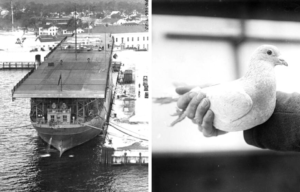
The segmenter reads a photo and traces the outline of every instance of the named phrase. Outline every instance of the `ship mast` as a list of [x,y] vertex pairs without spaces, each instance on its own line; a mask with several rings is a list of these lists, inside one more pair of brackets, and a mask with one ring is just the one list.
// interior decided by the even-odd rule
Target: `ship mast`
[[[88,24],[88,34],[90,37],[90,23],[88,22],[89,26]],[[90,19],[90,3],[89,5],[89,17]],[[91,20],[87,20],[89,21]]]
[[75,5],[75,60],[77,60],[77,25],[76,16],[77,18],[76,4]]
[[14,20],[13,17],[13,5],[12,0],[11,1],[11,6],[12,20],[12,33],[13,31]]

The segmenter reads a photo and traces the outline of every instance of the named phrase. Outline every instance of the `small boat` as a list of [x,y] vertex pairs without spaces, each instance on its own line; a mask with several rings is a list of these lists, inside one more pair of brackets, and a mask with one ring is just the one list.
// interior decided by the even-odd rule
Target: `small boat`
[[21,40],[18,38],[17,39],[15,44],[22,44]]
[[[84,143],[99,135],[105,140],[107,128],[112,102],[112,88],[113,84],[112,79],[111,52],[112,54],[113,41],[109,35],[103,34],[90,34],[91,39],[100,37],[110,39],[106,41],[109,45],[103,45],[111,48],[101,52],[94,50],[77,52],[74,45],[69,49],[63,49],[70,44],[68,40],[75,37],[67,37],[50,52],[42,63],[38,60],[39,66],[28,74],[12,89],[12,98],[31,98],[31,104],[30,119],[40,138],[57,149],[58,149],[61,155],[67,150]],[[97,43],[98,47],[104,43]],[[80,35],[76,38],[81,39]]]

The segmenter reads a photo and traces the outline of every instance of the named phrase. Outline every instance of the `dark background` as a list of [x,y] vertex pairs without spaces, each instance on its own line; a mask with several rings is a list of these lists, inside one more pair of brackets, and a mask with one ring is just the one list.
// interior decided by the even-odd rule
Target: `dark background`
[[300,154],[296,153],[283,153],[266,151],[241,152],[204,153],[194,154],[153,154],[152,165],[152,191],[159,192],[173,191],[171,192],[181,191],[216,192],[293,192],[300,192],[300,169],[299,165],[300,159]]
[[152,0],[152,14],[175,15],[182,15],[205,16],[212,17],[233,18],[256,19],[270,20],[293,21],[300,21],[300,1],[278,0],[246,0],[242,1],[234,0],[172,0]]

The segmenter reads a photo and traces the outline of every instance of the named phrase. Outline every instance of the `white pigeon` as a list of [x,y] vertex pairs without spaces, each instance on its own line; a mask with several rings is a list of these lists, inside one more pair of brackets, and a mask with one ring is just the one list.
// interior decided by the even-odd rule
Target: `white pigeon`
[[[276,80],[274,67],[278,65],[283,65],[288,66],[287,62],[280,58],[279,57],[279,51],[275,46],[269,45],[262,45],[256,49],[251,58],[248,69],[243,77],[239,79],[226,83],[219,84],[214,86],[208,87],[201,89],[198,87],[190,91],[193,92],[199,92],[200,89],[204,93],[205,93],[210,102],[210,108],[214,113],[214,120],[213,124],[215,128],[228,132],[246,130],[263,123],[268,120],[274,111],[276,103]],[[183,110],[181,115],[173,124],[173,125],[185,118],[186,115]]]

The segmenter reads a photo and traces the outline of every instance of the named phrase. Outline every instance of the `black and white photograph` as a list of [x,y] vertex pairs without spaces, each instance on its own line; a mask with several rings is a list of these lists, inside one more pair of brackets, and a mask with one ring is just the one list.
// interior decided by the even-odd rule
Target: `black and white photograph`
[[270,0],[263,1],[255,0],[238,1],[234,0],[152,0],[152,167],[152,191],[159,192],[170,191],[233,192],[296,191],[300,190],[299,180],[300,170],[298,166],[299,161],[300,99],[300,58],[300,3],[296,1]]
[[150,71],[151,61],[151,34],[149,28],[149,0],[50,0],[0,0],[0,146],[0,191],[6,192],[17,191],[31,192],[85,191],[114,191],[149,192],[149,168],[151,160],[150,142],[151,126],[151,81]]
[[69,191],[156,192],[236,192],[296,192],[300,191],[300,169],[298,165],[300,156],[300,2],[293,0],[82,0],[0,0],[0,191],[49,192]]

